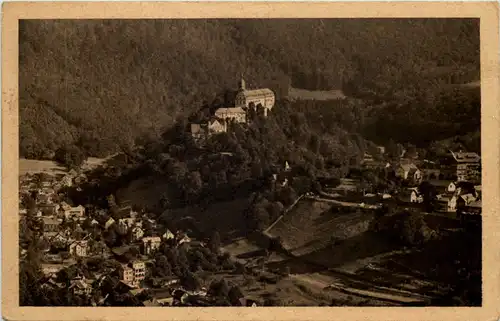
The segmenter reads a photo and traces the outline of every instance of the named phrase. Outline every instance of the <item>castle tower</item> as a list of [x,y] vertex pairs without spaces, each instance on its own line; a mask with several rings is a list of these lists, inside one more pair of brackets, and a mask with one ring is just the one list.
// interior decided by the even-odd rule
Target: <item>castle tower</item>
[[239,91],[240,90],[246,90],[246,84],[244,78],[243,80],[243,76],[242,75],[238,84]]

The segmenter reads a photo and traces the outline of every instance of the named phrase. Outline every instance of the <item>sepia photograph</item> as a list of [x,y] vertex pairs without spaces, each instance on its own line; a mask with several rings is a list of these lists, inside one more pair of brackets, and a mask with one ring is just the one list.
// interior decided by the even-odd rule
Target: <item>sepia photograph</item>
[[33,19],[18,19],[18,71],[17,150],[17,209],[9,215],[18,232],[16,263],[18,307],[483,307],[483,156],[486,145],[482,144],[482,59],[479,17],[437,17],[359,18],[296,17]]

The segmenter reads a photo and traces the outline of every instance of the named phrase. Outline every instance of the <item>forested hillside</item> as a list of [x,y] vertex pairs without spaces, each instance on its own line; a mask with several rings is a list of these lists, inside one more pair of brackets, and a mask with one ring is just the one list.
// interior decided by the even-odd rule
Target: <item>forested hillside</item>
[[[430,95],[451,84],[467,83],[479,79],[479,23],[473,19],[320,19],[274,19],[268,20],[31,20],[20,22],[20,151],[22,156],[33,158],[50,157],[55,150],[67,144],[77,144],[90,156],[102,156],[159,134],[174,123],[179,116],[186,116],[227,89],[234,89],[238,79],[243,72],[249,87],[270,86],[279,96],[284,94],[290,83],[296,88],[315,89],[342,88],[348,96],[361,98],[367,107],[384,103],[405,107],[416,98],[429,108],[436,102]],[[426,118],[414,105],[405,117],[413,119]],[[395,134],[383,133],[384,138]],[[364,132],[373,133],[368,127]],[[471,110],[477,111],[477,103]]]

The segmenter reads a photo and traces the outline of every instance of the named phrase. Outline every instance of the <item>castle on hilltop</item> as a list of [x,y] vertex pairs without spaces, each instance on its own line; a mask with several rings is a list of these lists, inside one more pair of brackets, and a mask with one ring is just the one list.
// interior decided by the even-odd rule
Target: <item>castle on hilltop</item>
[[245,81],[242,76],[238,84],[238,90],[234,100],[234,107],[221,107],[216,110],[207,123],[199,124],[191,124],[190,127],[192,136],[197,142],[201,143],[213,134],[219,133],[227,131],[227,124],[232,121],[239,123],[247,123],[247,115],[250,109],[262,108],[263,115],[267,116],[269,110],[273,109],[275,102],[275,94],[270,88],[251,89],[247,89]]
[[246,85],[245,81],[242,77],[238,85],[238,92],[235,98],[235,107],[249,108],[252,104],[255,109],[259,104],[264,108],[264,115],[267,115],[267,112],[273,108],[275,103],[275,95],[273,91],[268,88],[254,89],[246,89]]

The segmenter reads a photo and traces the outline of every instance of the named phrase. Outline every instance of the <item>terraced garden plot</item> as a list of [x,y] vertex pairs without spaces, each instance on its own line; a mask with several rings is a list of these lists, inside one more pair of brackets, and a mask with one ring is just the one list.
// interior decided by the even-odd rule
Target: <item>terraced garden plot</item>
[[371,214],[362,212],[342,213],[338,213],[331,211],[332,205],[326,202],[304,199],[299,202],[287,215],[271,229],[268,233],[274,237],[280,237],[284,247],[295,255],[302,255],[323,248],[331,242],[332,238],[339,239],[345,239],[366,231],[371,218]]

